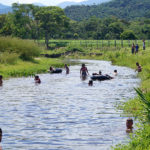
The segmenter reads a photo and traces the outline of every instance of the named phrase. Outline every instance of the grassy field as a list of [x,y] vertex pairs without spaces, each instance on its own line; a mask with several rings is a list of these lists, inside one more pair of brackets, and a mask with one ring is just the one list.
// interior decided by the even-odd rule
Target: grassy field
[[[132,45],[132,43],[137,44],[142,48],[143,46],[143,41],[141,40],[50,40],[49,43],[49,47],[53,49],[53,48],[62,47],[66,47],[71,45],[75,46],[79,46],[83,48],[89,48],[102,49],[106,47],[116,48],[131,47]],[[145,40],[145,44],[147,48],[148,47],[150,46],[150,40]],[[40,41],[39,42],[39,43],[44,44],[44,41],[42,40]]]

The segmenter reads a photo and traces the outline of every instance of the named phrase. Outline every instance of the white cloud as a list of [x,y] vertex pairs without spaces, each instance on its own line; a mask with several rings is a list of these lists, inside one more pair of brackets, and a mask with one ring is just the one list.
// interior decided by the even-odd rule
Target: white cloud
[[85,0],[0,0],[0,3],[7,5],[11,5],[13,3],[36,3],[34,2],[39,3],[41,3],[45,5],[57,5],[57,4],[65,1],[69,1],[80,2]]

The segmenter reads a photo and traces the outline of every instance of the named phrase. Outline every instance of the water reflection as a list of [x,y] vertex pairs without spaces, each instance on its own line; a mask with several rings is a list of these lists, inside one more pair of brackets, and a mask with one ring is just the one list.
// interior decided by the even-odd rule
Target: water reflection
[[124,142],[127,137],[126,132],[126,118],[120,116],[120,111],[116,111],[114,105],[118,102],[126,101],[126,100],[135,96],[135,92],[132,88],[138,86],[140,81],[136,77],[134,70],[124,67],[112,66],[110,62],[100,61],[93,61],[85,60],[81,63],[85,62],[88,68],[90,74],[91,74],[100,70],[105,74],[106,73],[113,76],[113,70],[118,69],[118,75],[112,80],[104,81],[102,82],[94,81],[93,86],[88,86],[88,80],[81,81],[80,76],[80,65],[70,67],[70,74],[66,76],[65,71],[61,74],[41,74],[40,78],[42,82],[40,85],[35,85],[34,79],[30,77],[26,78],[15,78],[4,81],[3,87],[0,87],[0,126],[3,130],[4,135],[3,138],[3,149],[27,150],[50,150],[54,149],[67,150],[90,150],[88,149],[101,150],[110,149],[110,146],[120,142]]

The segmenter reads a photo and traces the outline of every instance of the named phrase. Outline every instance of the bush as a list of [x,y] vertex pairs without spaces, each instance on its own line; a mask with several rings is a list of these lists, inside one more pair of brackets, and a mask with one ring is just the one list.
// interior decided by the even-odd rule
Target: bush
[[20,57],[21,59],[26,60],[31,60],[33,57],[41,55],[40,54],[40,49],[33,41],[27,40],[23,40],[18,38],[6,37],[0,37],[0,52],[15,53],[17,53]]
[[11,53],[11,54],[7,52],[3,52],[5,53],[0,53],[0,63],[5,64],[15,64],[18,58],[18,55],[15,53]]

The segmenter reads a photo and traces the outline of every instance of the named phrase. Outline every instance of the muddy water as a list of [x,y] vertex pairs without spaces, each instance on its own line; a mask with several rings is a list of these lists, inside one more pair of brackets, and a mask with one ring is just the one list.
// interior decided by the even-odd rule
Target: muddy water
[[40,85],[36,85],[32,77],[24,78],[14,78],[4,81],[4,85],[0,89],[0,126],[3,130],[3,140],[2,144],[3,150],[77,150],[106,150],[111,148],[111,146],[122,142],[126,142],[128,136],[125,131],[126,127],[125,124],[126,118],[120,116],[121,111],[116,111],[115,104],[124,101],[135,96],[135,92],[133,88],[139,85],[140,80],[136,78],[136,73],[132,69],[124,67],[112,66],[110,62],[103,61],[81,60],[81,63],[85,62],[91,75],[94,72],[102,71],[102,73],[112,74],[114,69],[118,69],[118,76],[112,80],[100,82],[94,80],[94,85],[91,87],[88,86],[88,80],[84,81],[81,81],[79,73],[80,65],[70,66],[71,71],[69,75],[65,75],[65,71],[61,74],[39,74],[42,82]]

